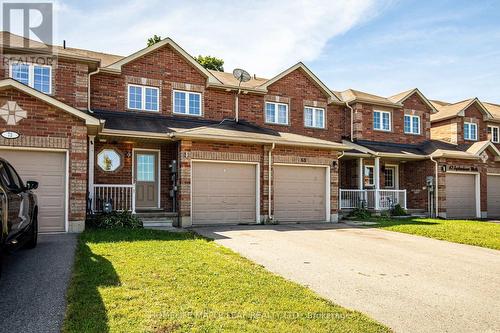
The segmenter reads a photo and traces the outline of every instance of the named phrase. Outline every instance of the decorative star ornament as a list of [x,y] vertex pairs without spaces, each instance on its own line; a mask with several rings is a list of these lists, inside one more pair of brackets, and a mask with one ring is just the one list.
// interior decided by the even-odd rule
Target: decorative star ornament
[[27,112],[22,109],[15,101],[7,101],[0,109],[0,117],[4,120],[6,121],[7,125],[17,125],[17,123],[23,119],[27,118]]
[[480,156],[481,159],[483,163],[486,163],[488,161],[489,157],[487,153],[485,152],[487,151],[483,151],[483,152]]

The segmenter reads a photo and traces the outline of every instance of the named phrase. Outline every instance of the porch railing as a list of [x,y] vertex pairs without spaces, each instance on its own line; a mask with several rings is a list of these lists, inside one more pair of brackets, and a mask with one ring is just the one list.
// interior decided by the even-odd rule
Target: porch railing
[[369,189],[365,190],[349,189],[340,189],[340,209],[352,209],[360,207],[364,207],[370,209],[383,210],[387,210],[398,204],[400,204],[403,209],[407,209],[406,196],[406,190]]
[[103,212],[106,204],[111,204],[111,209],[115,211],[130,211],[135,214],[135,184],[93,184],[92,212]]

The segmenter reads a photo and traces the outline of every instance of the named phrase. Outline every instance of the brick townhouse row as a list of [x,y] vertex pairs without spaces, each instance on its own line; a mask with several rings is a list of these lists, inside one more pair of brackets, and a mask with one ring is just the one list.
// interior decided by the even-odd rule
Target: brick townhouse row
[[45,64],[23,60],[34,50],[25,48],[21,37],[3,32],[2,39],[3,60],[0,84],[0,155],[13,163],[24,179],[39,180],[40,229],[44,231],[82,231],[87,214],[108,209],[127,210],[140,213],[165,212],[180,226],[226,223],[336,222],[342,214],[361,206],[379,213],[398,204],[409,211],[449,218],[473,218],[500,217],[500,106],[474,99],[453,103],[430,100],[416,88],[390,97],[383,97],[354,90],[336,91],[329,88],[303,64],[299,63],[269,79],[253,76],[248,82],[239,82],[232,74],[205,69],[170,38],[125,57],[78,49],[53,46],[54,62]]

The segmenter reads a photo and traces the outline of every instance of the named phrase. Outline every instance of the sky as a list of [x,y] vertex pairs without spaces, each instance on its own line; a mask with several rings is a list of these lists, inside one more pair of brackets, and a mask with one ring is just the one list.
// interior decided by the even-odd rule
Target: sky
[[316,75],[332,89],[341,90],[351,88],[383,96],[389,96],[417,86],[428,98],[454,102],[475,96],[485,101],[500,103],[500,0],[337,0],[211,1],[102,0],[72,1],[55,1],[56,41],[66,40],[68,46],[126,55],[145,47],[147,38],[155,34],[173,39],[192,55],[212,55],[224,59],[226,72],[239,66],[258,76],[269,78],[300,61],[304,62]]

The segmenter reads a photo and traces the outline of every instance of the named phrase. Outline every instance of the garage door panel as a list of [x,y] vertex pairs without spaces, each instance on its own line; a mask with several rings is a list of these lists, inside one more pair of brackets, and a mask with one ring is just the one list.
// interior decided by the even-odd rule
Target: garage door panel
[[489,175],[487,181],[488,181],[487,192],[487,196],[488,200],[487,204],[488,210],[488,217],[500,218],[500,175]]
[[192,220],[193,224],[211,224],[234,223],[256,223],[256,165],[252,164],[244,164],[201,162],[193,162],[192,169]]
[[476,189],[475,182],[476,176],[471,174],[446,174],[446,196],[447,218],[474,218],[476,215]]
[[33,180],[39,183],[39,188],[33,191],[37,196],[39,209],[39,230],[43,232],[65,231],[65,206],[66,168],[65,153],[53,152],[20,151],[10,150],[0,150],[0,156],[4,158],[11,163],[24,181]]
[[326,173],[324,167],[292,166],[287,166],[279,165],[274,167],[274,215],[276,220],[285,222],[290,221],[297,221],[301,222],[314,221],[323,221],[327,220],[326,213]]

